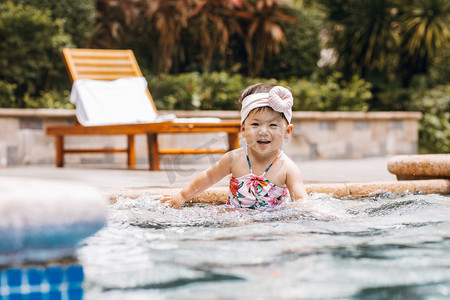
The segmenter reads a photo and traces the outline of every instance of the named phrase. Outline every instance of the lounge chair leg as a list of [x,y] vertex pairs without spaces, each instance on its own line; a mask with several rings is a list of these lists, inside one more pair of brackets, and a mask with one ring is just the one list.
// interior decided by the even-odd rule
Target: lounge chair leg
[[64,165],[64,137],[60,135],[56,135],[55,138],[55,148],[56,152],[55,163],[56,167],[63,167]]
[[155,133],[147,133],[148,157],[149,155],[149,170],[158,171],[160,170],[159,145],[158,147],[157,134]]
[[228,133],[228,141],[229,149],[230,151],[236,149],[238,149],[240,147],[239,138],[239,134],[237,133]]
[[136,164],[136,159],[135,144],[135,140],[134,135],[127,135],[127,163],[129,168],[134,168]]

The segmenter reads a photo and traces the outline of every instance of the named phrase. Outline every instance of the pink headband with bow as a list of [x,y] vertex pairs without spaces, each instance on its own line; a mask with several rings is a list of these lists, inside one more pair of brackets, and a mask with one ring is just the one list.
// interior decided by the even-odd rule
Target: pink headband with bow
[[241,115],[241,125],[252,110],[259,107],[269,106],[276,111],[284,114],[289,124],[291,123],[292,114],[293,98],[292,94],[287,88],[280,86],[275,86],[267,93],[258,93],[252,94],[244,98],[242,102]]

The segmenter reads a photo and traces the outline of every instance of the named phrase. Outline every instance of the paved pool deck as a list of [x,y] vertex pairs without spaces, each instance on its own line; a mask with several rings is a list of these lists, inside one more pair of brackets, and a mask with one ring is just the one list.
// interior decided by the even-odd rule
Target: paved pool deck
[[[96,165],[67,165],[63,168],[57,168],[52,165],[36,165],[1,167],[0,172],[0,177],[21,177],[43,179],[51,179],[66,180],[86,183],[103,190],[164,187],[171,188],[178,188],[182,187],[192,180],[195,176],[212,164],[208,160],[193,164],[174,164],[169,159],[162,165],[163,171],[147,171],[147,165],[139,165],[133,170],[126,169],[124,165],[106,165],[102,164]],[[305,184],[314,183],[340,183],[386,181],[396,181],[396,176],[388,171],[387,167],[390,157],[374,157],[374,158],[343,160],[331,160],[295,161],[303,174]],[[214,186],[227,186],[229,182],[225,179],[219,182]]]
[[[121,197],[128,197],[135,198],[145,193],[161,195],[174,193],[187,184],[199,173],[213,163],[210,159],[198,160],[194,163],[180,163],[184,160],[164,158],[161,171],[149,171],[146,165],[140,165],[131,170],[122,165],[67,165],[63,168],[59,168],[49,165],[38,165],[6,167],[0,169],[0,178],[18,178],[17,183],[21,180],[30,178],[53,181],[53,184],[59,185],[58,180],[63,180],[87,184],[101,190],[111,204],[115,202]],[[392,157],[375,157],[365,159],[296,161],[303,174],[305,186],[308,193],[325,193],[338,198],[349,198],[358,199],[358,197],[388,192],[399,193],[418,192],[428,194],[436,193],[445,195],[450,194],[450,179],[416,180],[397,181],[396,176],[388,171],[388,163]],[[193,202],[208,203],[225,203],[228,195],[228,176],[210,188],[192,199]]]

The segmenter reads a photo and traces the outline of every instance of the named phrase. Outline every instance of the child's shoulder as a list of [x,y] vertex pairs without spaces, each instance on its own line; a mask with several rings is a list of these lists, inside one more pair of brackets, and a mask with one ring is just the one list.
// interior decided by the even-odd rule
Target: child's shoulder
[[232,150],[228,152],[224,155],[226,156],[230,166],[231,171],[233,175],[233,176],[238,177],[242,175],[237,175],[235,174],[240,174],[243,172],[248,172],[247,162],[245,149],[241,148],[237,148],[239,149]]
[[228,154],[230,158],[236,158],[245,157],[246,153],[244,149],[243,148],[240,148],[232,150],[228,152],[227,151],[227,156]]
[[286,163],[292,164],[296,164],[295,163],[285,152],[282,152],[282,154],[280,158]]
[[219,162],[232,164],[232,163],[237,161],[243,157],[245,157],[245,151],[241,148],[238,149],[230,150],[223,155]]
[[283,162],[283,165],[285,169],[287,174],[297,174],[301,171],[300,170],[295,162],[285,153],[284,152],[281,158]]

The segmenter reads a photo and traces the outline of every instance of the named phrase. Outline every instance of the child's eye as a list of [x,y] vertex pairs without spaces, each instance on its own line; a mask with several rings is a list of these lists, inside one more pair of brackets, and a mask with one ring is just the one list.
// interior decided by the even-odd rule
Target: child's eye
[[258,123],[254,122],[256,123],[251,123],[251,126],[259,126],[259,123]]
[[279,126],[276,124],[270,124],[270,127],[275,128]]

